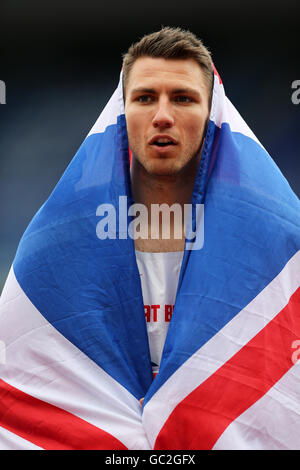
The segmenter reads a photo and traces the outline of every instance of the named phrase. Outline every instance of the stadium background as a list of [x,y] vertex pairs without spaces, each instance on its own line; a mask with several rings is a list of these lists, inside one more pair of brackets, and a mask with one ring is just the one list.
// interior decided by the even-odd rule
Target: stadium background
[[108,2],[89,0],[84,2],[21,0],[2,0],[0,8],[0,79],[6,82],[6,104],[0,107],[0,291],[3,286],[22,234],[35,213],[47,198],[116,87],[119,76],[122,55],[130,45],[144,34],[157,30],[162,25],[179,26],[195,32],[211,50],[214,62],[223,80],[227,95],[276,162],[298,196],[300,195],[299,130],[300,106],[292,103],[292,82],[300,78],[299,41],[300,4],[298,0],[287,0],[283,2],[246,0],[240,1],[185,0],[180,3],[168,0]]

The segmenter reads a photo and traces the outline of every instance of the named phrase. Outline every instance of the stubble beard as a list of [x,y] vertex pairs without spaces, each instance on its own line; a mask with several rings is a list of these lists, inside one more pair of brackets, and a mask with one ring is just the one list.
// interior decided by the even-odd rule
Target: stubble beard
[[139,153],[139,149],[135,152],[133,149],[133,157],[136,161],[136,163],[145,174],[152,178],[168,178],[172,179],[184,176],[192,171],[194,173],[198,168],[201,156],[203,144],[203,140],[197,150],[188,150],[185,154],[175,158],[165,157],[152,158],[150,159],[142,152]]

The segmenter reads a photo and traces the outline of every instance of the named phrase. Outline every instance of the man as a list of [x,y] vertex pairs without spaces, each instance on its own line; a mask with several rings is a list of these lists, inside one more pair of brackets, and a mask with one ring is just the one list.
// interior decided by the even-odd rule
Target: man
[[[300,240],[299,201],[269,156],[226,97],[223,86],[203,45],[190,33],[174,28],[164,28],[135,44],[124,58],[123,79],[51,195],[31,223],[23,237],[1,298],[0,319],[2,343],[7,356],[0,366],[0,448],[95,449],[299,449],[299,368],[297,363],[300,334],[299,307],[299,275]],[[171,218],[169,239],[163,236],[164,218],[154,220],[152,207],[162,203],[182,209],[189,205],[195,237],[191,237],[185,223]],[[144,208],[148,208],[147,236],[137,237],[136,220]],[[198,217],[197,208],[205,205],[205,212]]]
[[126,121],[130,148],[132,152],[131,173],[131,183],[133,198],[136,203],[145,205],[149,215],[147,236],[135,239],[136,256],[141,276],[150,349],[154,376],[157,373],[176,294],[178,280],[185,243],[185,232],[182,219],[182,223],[179,237],[175,239],[175,215],[163,220],[169,227],[169,236],[162,238],[162,220],[158,223],[157,238],[152,237],[156,223],[151,217],[153,205],[166,206],[173,208],[180,205],[182,215],[185,205],[190,203],[199,163],[209,116],[213,77],[213,68],[210,54],[200,41],[191,33],[183,32],[178,29],[165,28],[161,31],[144,37],[142,41],[131,46],[123,61],[123,77]]
[[[200,65],[193,56],[182,59],[170,59],[174,53],[170,48],[169,43],[175,34],[170,30],[165,57],[139,57],[131,67],[130,72],[125,69],[127,63],[125,58],[124,72],[127,76],[125,86],[125,112],[129,142],[133,155],[131,170],[131,180],[134,200],[148,206],[152,203],[166,203],[170,205],[178,202],[182,207],[190,202],[194,183],[199,163],[209,115],[213,72],[208,53],[206,58],[211,74],[210,80],[207,79]],[[159,245],[152,241],[143,243],[136,241],[136,248],[145,247],[145,251],[173,251],[170,241],[161,246],[162,240]],[[158,34],[150,36],[149,41],[154,41],[162,56],[163,52],[160,38]],[[184,238],[182,240],[174,245],[174,251],[184,249]],[[143,54],[143,50],[148,51],[145,39],[140,49],[136,54]],[[183,47],[181,43],[181,55]]]

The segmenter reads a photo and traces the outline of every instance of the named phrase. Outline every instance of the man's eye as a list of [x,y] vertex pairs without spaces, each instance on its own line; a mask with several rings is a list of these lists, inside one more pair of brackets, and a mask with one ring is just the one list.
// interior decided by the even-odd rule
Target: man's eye
[[145,103],[151,102],[154,99],[149,95],[142,95],[138,97],[137,100],[138,102]]
[[176,102],[187,103],[191,102],[193,100],[189,97],[184,95],[178,95],[180,96],[176,96],[175,99]]

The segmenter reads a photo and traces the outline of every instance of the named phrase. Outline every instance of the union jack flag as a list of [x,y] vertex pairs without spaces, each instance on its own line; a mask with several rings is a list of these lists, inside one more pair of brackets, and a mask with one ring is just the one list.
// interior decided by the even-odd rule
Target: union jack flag
[[220,76],[215,72],[211,114],[193,194],[193,202],[205,205],[205,237],[202,249],[184,251],[175,305],[166,340],[159,372],[153,381],[140,279],[135,258],[134,241],[117,233],[115,239],[98,240],[96,233],[97,218],[96,207],[108,203],[117,207],[120,196],[126,195],[131,201],[128,145],[121,82],[50,196],[35,216],[23,236],[1,297],[0,322],[0,449],[13,449],[300,449],[300,367],[297,354],[300,342],[300,207],[298,199],[273,161],[226,96]]

